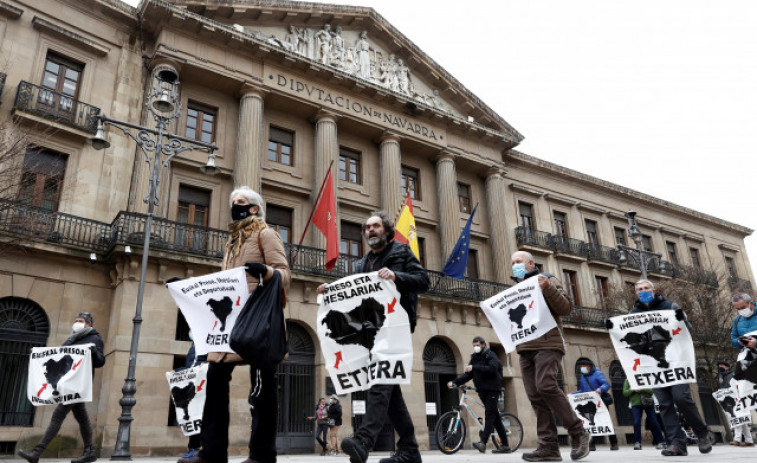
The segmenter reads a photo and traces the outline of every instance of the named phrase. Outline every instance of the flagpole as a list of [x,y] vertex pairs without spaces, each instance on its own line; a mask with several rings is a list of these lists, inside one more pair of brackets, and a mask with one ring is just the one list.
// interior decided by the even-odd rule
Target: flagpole
[[331,175],[331,169],[333,165],[334,161],[332,160],[329,165],[328,169],[318,193],[316,200],[313,205],[310,215],[296,249],[294,255],[290,260],[290,262],[294,262],[296,258],[298,251],[301,246],[307,231],[311,222],[316,208],[321,198],[322,193],[329,175]]

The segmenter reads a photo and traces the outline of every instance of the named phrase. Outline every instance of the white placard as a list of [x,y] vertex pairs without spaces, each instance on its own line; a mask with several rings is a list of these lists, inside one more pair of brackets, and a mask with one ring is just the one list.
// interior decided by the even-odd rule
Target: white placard
[[92,401],[92,372],[91,349],[95,344],[82,344],[57,347],[33,347],[29,362],[27,386],[27,398],[35,406],[65,404]]
[[176,410],[176,418],[185,436],[190,436],[201,432],[203,412],[206,396],[208,363],[202,364],[189,368],[176,371],[166,372],[170,395]]
[[749,409],[737,406],[739,401],[738,393],[732,388],[723,388],[712,393],[713,397],[718,403],[728,419],[731,428],[744,424],[748,424],[752,422]]
[[427,402],[425,403],[426,407],[426,415],[437,415],[437,407],[435,402]]
[[613,435],[614,431],[612,420],[607,407],[601,399],[600,395],[593,391],[592,392],[569,394],[568,396],[571,406],[576,412],[578,416],[581,420],[585,430],[593,436]]

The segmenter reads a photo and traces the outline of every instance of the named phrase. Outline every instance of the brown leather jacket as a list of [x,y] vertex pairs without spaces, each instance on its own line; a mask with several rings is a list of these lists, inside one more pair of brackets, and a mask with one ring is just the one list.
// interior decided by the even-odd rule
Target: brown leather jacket
[[[549,286],[545,289],[542,292],[549,308],[558,326],[536,339],[520,344],[516,348],[517,352],[544,350],[557,350],[565,354],[564,339],[562,329],[561,316],[569,315],[572,310],[572,304],[558,279],[551,275],[545,274],[548,278]],[[538,272],[533,272],[526,275],[524,279],[534,276]]]

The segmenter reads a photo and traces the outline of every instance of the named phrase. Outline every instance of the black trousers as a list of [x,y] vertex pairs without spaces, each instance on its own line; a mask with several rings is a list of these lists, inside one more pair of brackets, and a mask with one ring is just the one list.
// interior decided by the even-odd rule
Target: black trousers
[[485,422],[481,437],[481,441],[486,444],[494,429],[496,429],[501,441],[504,446],[509,446],[506,433],[498,408],[499,391],[479,391],[478,394],[485,408]]
[[84,403],[65,404],[59,404],[54,411],[50,422],[42,438],[35,448],[41,452],[47,447],[52,440],[57,435],[64,420],[69,412],[72,412],[79,425],[80,430],[85,448],[92,446],[92,429],[89,417]]
[[[208,368],[206,401],[204,406],[201,436],[202,448],[199,456],[211,463],[228,463],[229,396],[229,385],[235,364],[231,363],[210,363]],[[249,458],[261,463],[275,463],[277,454],[276,447],[276,440],[278,409],[277,386],[275,378],[275,370],[261,370],[250,367],[251,392],[248,400],[251,406],[252,423],[249,444]]]
[[414,433],[414,426],[401,392],[400,385],[374,385],[369,389],[366,399],[366,412],[361,427],[355,432],[355,436],[359,438],[368,448],[372,449],[387,417],[399,436],[397,444],[397,450],[413,452],[418,450],[418,445]]

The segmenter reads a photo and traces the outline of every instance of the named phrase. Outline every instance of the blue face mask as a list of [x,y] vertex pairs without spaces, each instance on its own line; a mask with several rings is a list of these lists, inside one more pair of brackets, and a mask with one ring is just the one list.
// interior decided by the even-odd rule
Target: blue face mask
[[525,264],[521,263],[520,263],[512,265],[512,269],[513,275],[518,279],[522,279],[526,274],[527,272]]
[[638,296],[639,300],[643,303],[648,304],[654,300],[654,295],[652,291],[639,291]]

